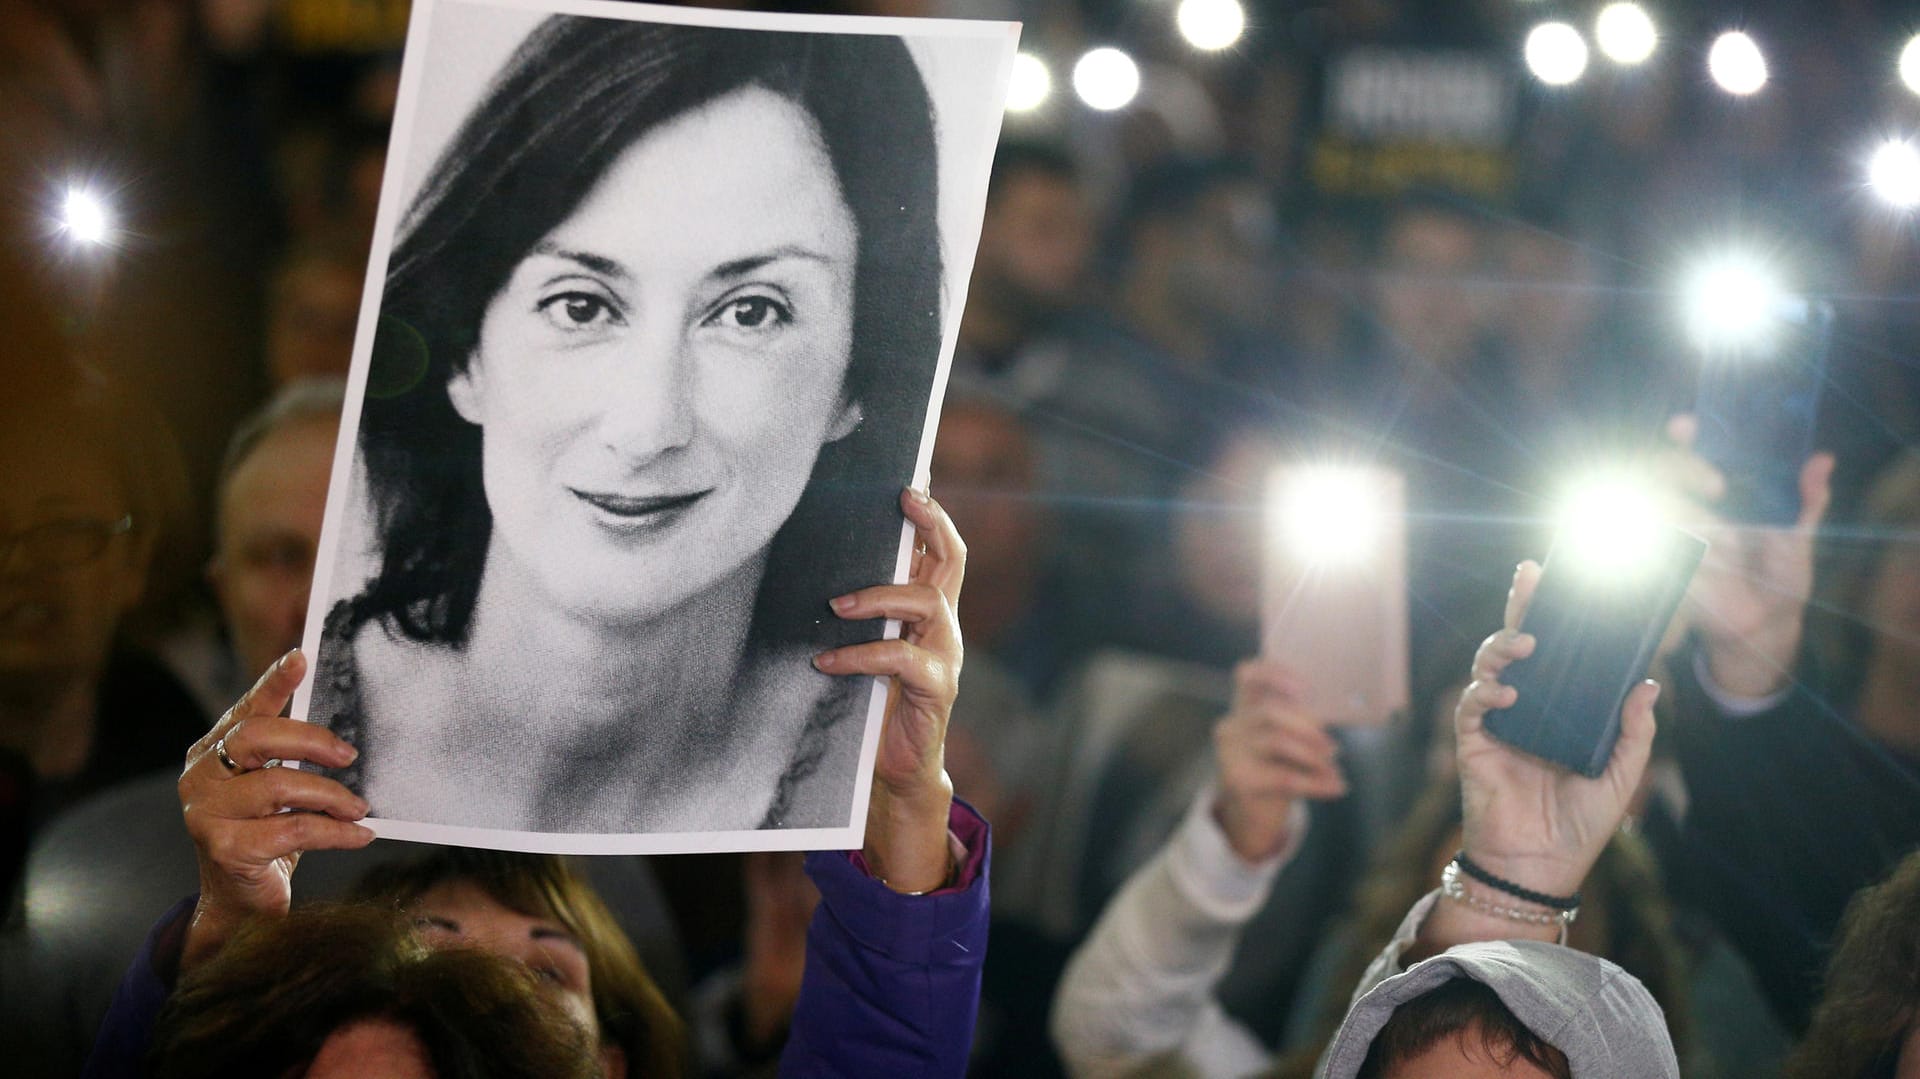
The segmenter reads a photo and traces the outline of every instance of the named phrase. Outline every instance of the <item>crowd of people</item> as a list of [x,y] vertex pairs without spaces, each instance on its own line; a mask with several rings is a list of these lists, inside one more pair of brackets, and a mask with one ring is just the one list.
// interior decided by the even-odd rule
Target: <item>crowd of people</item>
[[[1429,1075],[1906,1077],[1920,1064],[1920,393],[1905,351],[1919,279],[1911,229],[1849,199],[1836,123],[1897,124],[1920,108],[1876,74],[1896,20],[1844,3],[1816,30],[1777,9],[1787,91],[1728,101],[1672,63],[1547,93],[1521,81],[1522,4],[1259,3],[1243,46],[1202,63],[1180,55],[1157,5],[1078,2],[781,4],[836,13],[1021,16],[1037,51],[1131,36],[1150,92],[1112,115],[1054,105],[1008,118],[993,167],[926,491],[898,500],[924,547],[907,583],[865,582],[836,615],[903,619],[905,646],[852,645],[805,657],[823,676],[894,679],[861,851],[577,859],[373,842],[348,730],[289,719],[362,298],[406,18],[402,0],[14,0],[0,5],[0,313],[0,889],[0,1056],[35,1074],[756,1075]],[[1515,701],[1501,674],[1537,646],[1524,625],[1563,479],[1591,465],[1631,466],[1653,500],[1710,545],[1597,779],[1539,762],[1486,733],[1482,717]],[[1307,704],[1314,673],[1268,647],[1268,476],[1280,465],[1365,460],[1405,479],[1406,568],[1408,629],[1405,708],[1333,726]],[[1820,409],[1788,523],[1750,524],[1690,415],[1699,366],[1673,286],[1692,250],[1754,236],[1835,312]],[[1488,136],[1448,141],[1365,122],[1341,90],[1392,60],[1455,78],[1500,77]],[[46,223],[79,175],[117,195],[119,239],[91,248]]]

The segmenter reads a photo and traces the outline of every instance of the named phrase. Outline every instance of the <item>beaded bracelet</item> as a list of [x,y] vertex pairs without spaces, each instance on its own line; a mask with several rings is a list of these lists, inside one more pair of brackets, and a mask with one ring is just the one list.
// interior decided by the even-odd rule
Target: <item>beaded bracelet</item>
[[1460,878],[1460,868],[1456,862],[1449,862],[1442,872],[1440,895],[1481,913],[1528,924],[1559,927],[1559,944],[1566,946],[1570,927],[1578,913],[1578,907],[1550,912],[1524,910],[1492,903],[1469,892]]
[[1534,905],[1560,910],[1578,909],[1582,896],[1576,891],[1571,897],[1557,897],[1534,891],[1499,877],[1474,862],[1461,849],[1454,857],[1453,862],[1470,877],[1488,887],[1501,891]]

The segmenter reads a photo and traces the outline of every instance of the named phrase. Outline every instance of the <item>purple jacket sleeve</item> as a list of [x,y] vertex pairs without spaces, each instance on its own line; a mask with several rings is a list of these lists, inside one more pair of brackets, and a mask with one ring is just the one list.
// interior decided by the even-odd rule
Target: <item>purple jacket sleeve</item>
[[975,811],[956,799],[949,828],[967,850],[969,867],[978,866],[964,889],[918,897],[898,895],[861,871],[846,853],[809,853],[805,867],[823,897],[809,928],[805,973],[780,1071],[782,1077],[963,1076],[973,1035],[988,934],[989,826]]
[[146,1074],[142,1063],[152,1039],[155,1023],[171,992],[170,980],[164,972],[176,968],[184,930],[198,897],[189,895],[164,914],[149,933],[147,940],[124,976],[103,1021],[82,1074],[83,1079],[132,1079]]

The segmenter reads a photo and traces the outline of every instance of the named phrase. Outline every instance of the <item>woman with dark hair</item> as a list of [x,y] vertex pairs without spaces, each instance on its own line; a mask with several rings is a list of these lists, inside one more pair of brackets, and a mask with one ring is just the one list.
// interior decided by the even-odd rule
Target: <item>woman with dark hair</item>
[[387,818],[554,832],[684,832],[848,825],[868,685],[815,673],[807,661],[820,648],[874,636],[874,624],[835,627],[828,600],[892,574],[897,556],[894,493],[910,479],[940,344],[942,295],[932,105],[902,40],[878,35],[766,33],[556,15],[538,25],[494,79],[424,183],[393,245],[359,437],[380,544],[378,572],[328,616],[311,714],[365,751],[343,778]]

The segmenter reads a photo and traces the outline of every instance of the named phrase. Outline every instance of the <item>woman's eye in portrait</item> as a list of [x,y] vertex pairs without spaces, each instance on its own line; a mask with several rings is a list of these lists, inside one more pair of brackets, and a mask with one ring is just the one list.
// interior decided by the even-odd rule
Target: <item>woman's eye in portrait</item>
[[539,301],[537,309],[553,329],[569,333],[593,330],[619,324],[623,321],[613,303],[602,296],[579,290],[569,290],[547,296]]
[[757,293],[731,297],[721,302],[705,320],[705,324],[722,330],[751,335],[768,333],[794,322],[793,313],[788,306],[772,296]]

